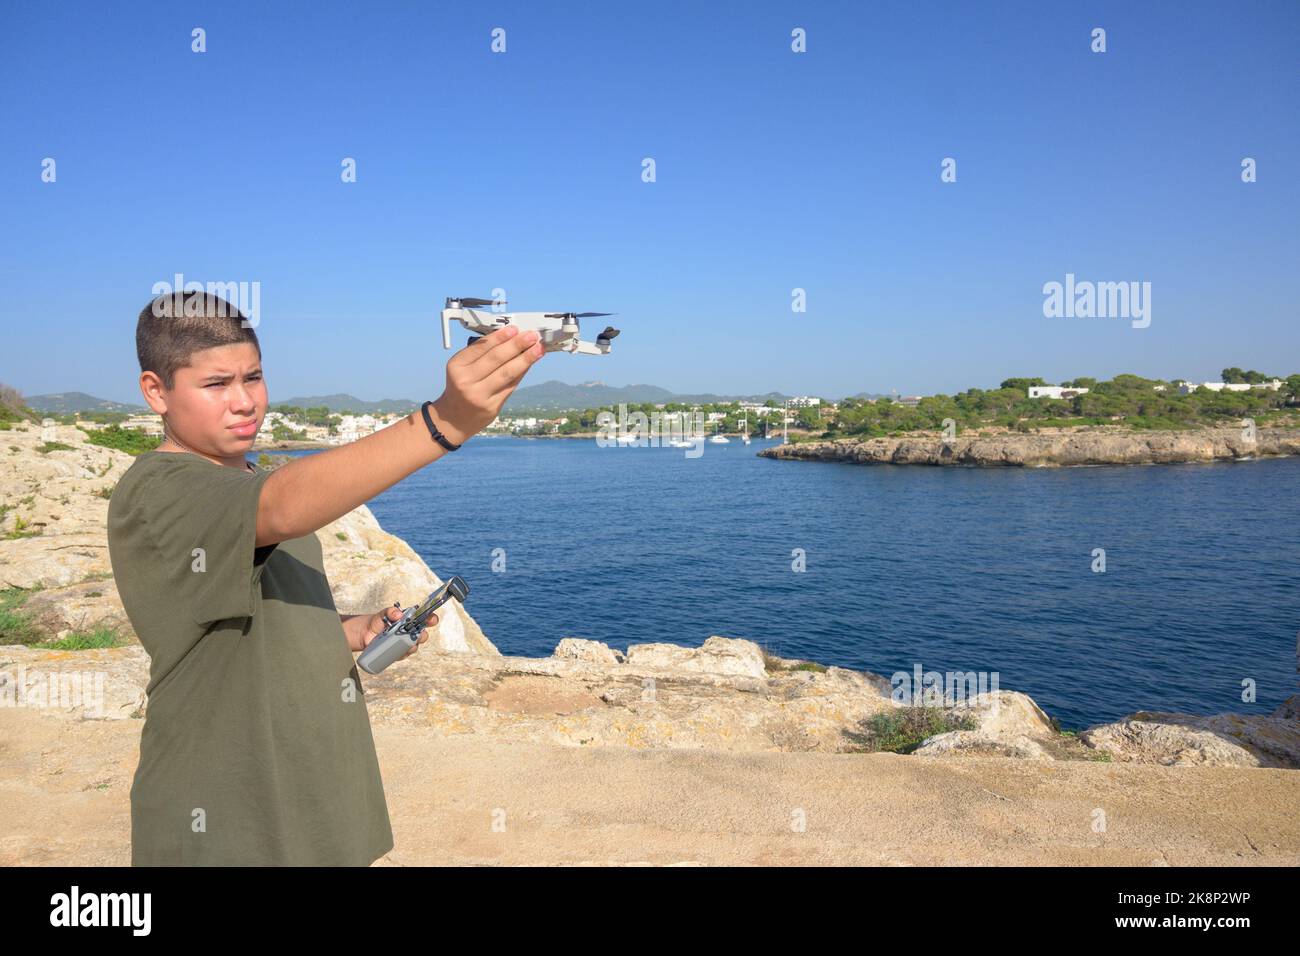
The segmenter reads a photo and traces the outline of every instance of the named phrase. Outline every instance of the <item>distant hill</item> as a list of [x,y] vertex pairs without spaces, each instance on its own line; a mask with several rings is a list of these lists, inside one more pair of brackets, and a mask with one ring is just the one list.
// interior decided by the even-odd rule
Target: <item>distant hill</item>
[[860,392],[844,397],[849,398],[865,400],[870,399],[874,400],[884,398],[888,398],[893,396],[883,393],[876,393]]
[[[779,392],[741,395],[706,393],[679,394],[650,384],[610,386],[600,381],[591,381],[573,385],[555,380],[517,389],[504,404],[503,412],[579,410],[588,408],[615,407],[620,403],[669,403],[704,404],[736,401],[781,402],[791,397]],[[281,400],[273,398],[272,407],[287,405],[301,408],[326,407],[333,412],[354,414],[394,412],[405,413],[419,407],[419,402],[407,399],[389,399],[366,401],[344,392],[329,395],[297,396]],[[100,411],[133,413],[149,411],[142,405],[130,405],[105,400],[80,392],[70,392],[27,397],[26,402],[35,411],[63,414],[74,412]],[[860,392],[855,398],[876,398],[884,396]]]
[[421,403],[406,399],[386,399],[375,401],[365,401],[348,394],[334,394],[321,396],[294,397],[282,400],[273,399],[271,403],[272,408],[283,405],[294,406],[305,409],[310,408],[326,407],[333,412],[357,414],[367,413],[408,412],[419,407]]
[[125,404],[97,398],[82,392],[68,392],[29,396],[24,399],[27,406],[35,411],[57,414],[92,412],[119,412],[124,413],[147,412],[148,408],[142,405]]
[[572,385],[556,380],[552,380],[540,384],[519,388],[508,397],[502,412],[512,412],[520,410],[576,410],[613,405],[623,402],[665,402],[673,400],[671,392],[658,386],[648,385],[634,385],[614,387],[598,382],[594,382]]

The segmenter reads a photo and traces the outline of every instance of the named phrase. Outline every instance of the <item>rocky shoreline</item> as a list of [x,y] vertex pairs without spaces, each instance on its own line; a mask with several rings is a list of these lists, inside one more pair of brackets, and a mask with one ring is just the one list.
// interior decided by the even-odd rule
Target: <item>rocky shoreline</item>
[[959,436],[949,441],[938,435],[913,435],[885,438],[820,440],[775,446],[758,452],[758,456],[775,459],[899,465],[1059,467],[1124,464],[1163,464],[1239,460],[1300,454],[1300,429],[1259,428],[1251,440],[1241,428],[1208,428],[1180,431],[1140,432],[1118,428],[1045,429],[1042,433]]
[[[648,749],[722,749],[741,752],[863,753],[881,749],[882,735],[920,710],[893,700],[890,681],[878,674],[777,657],[747,639],[712,635],[699,648],[657,643],[631,645],[625,653],[577,636],[562,639],[549,658],[504,656],[462,606],[453,603],[423,653],[364,681],[372,722],[424,728],[441,735],[483,735],[497,741],[538,742],[567,746]],[[106,678],[105,699],[95,714],[86,706],[57,712],[74,720],[142,717],[147,708],[148,657],[131,632],[111,577],[105,531],[108,496],[133,459],[121,452],[87,444],[83,432],[60,426],[49,451],[39,429],[8,432],[0,459],[0,492],[7,507],[0,523],[0,589],[22,594],[35,639],[28,644],[0,644],[0,700],[15,691],[15,675],[94,670]],[[1293,697],[1267,717],[1224,714],[1213,716],[1142,712],[1077,733],[1062,730],[1026,695],[1001,689],[928,710],[942,714],[943,722],[897,751],[923,757],[1002,756],[1035,762],[1084,761],[1300,769],[1300,697]],[[371,611],[397,600],[407,604],[442,583],[407,544],[383,530],[364,506],[319,532],[337,607],[344,613]],[[103,628],[120,636],[116,646],[72,652],[29,645]]]

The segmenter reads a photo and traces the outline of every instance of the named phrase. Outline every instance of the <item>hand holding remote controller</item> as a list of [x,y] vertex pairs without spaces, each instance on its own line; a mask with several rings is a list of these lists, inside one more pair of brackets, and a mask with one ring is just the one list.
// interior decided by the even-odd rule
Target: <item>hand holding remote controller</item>
[[469,592],[468,584],[459,576],[453,576],[440,588],[429,595],[425,602],[417,607],[407,608],[399,619],[393,622],[380,634],[370,642],[357,660],[357,665],[368,673],[376,674],[381,672],[394,662],[405,656],[417,643],[421,632],[436,609],[453,597],[462,603]]

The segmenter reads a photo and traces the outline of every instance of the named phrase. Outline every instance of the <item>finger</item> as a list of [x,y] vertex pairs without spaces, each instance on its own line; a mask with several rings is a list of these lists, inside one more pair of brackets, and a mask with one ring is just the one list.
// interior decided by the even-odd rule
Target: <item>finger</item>
[[503,392],[509,392],[519,383],[527,372],[544,354],[544,346],[539,342],[534,346],[507,362],[486,378],[486,383],[494,400]]
[[518,327],[511,325],[507,325],[475,340],[452,356],[448,363],[449,366],[468,366],[477,361],[482,354],[504,341],[508,341],[518,333]]
[[417,645],[424,643],[428,640],[428,630],[429,626],[436,625],[438,621],[438,617],[436,613],[431,615],[428,623],[419,631],[417,638]]
[[535,331],[519,332],[519,333],[501,340],[489,349],[477,353],[475,361],[469,366],[469,372],[477,380],[486,379],[496,371],[522,353],[526,353],[541,338]]

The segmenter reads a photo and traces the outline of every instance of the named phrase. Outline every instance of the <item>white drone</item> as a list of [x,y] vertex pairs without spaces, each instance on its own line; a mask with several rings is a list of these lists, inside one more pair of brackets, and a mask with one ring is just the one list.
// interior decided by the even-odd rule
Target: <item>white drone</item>
[[441,316],[444,347],[451,348],[450,320],[455,319],[476,335],[468,339],[471,344],[479,338],[507,325],[515,325],[520,331],[537,330],[546,352],[557,351],[599,355],[609,353],[612,339],[621,331],[608,325],[597,337],[594,344],[579,340],[579,319],[611,315],[615,313],[587,312],[578,313],[570,312],[500,312],[484,311],[483,307],[506,304],[504,300],[498,301],[479,298],[461,298],[447,297]]

